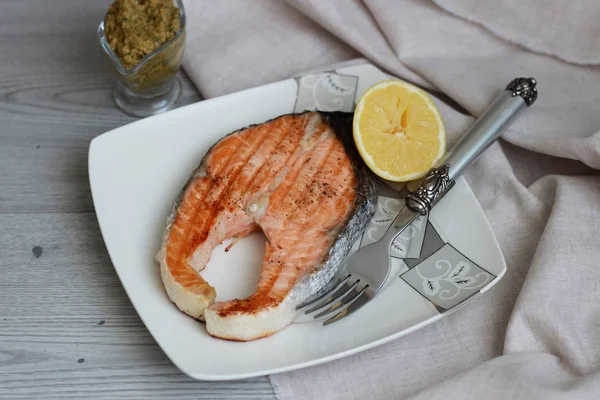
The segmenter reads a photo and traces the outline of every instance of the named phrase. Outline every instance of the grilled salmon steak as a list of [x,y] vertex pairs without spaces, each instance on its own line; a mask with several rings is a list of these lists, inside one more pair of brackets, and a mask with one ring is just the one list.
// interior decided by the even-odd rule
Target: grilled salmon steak
[[[221,140],[210,149],[188,181],[176,202],[168,219],[161,248],[157,255],[163,283],[169,297],[182,312],[204,321],[209,335],[225,339],[243,341],[269,336],[290,324],[297,315],[296,306],[319,290],[330,281],[347,253],[373,216],[377,194],[375,181],[356,152],[352,140],[351,126],[352,114],[339,113],[306,112],[301,114],[284,115],[270,121],[234,132]],[[216,291],[199,273],[206,265],[215,246],[228,239],[239,239],[260,228],[267,238],[259,282],[255,293],[247,298],[215,303]]]

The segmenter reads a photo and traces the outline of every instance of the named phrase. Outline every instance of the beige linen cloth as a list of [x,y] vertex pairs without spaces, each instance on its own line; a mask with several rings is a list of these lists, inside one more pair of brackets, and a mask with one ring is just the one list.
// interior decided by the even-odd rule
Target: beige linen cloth
[[210,97],[274,81],[361,56],[386,71],[439,93],[438,99],[452,99],[466,111],[441,106],[452,143],[491,101],[499,89],[516,76],[533,76],[538,80],[539,98],[467,172],[466,177],[486,213],[501,246],[508,268],[506,275],[489,293],[440,321],[376,349],[319,366],[270,377],[281,399],[600,399],[600,132],[600,30],[600,4],[595,0],[547,1],[415,0],[187,0],[189,41],[183,65],[204,96]]

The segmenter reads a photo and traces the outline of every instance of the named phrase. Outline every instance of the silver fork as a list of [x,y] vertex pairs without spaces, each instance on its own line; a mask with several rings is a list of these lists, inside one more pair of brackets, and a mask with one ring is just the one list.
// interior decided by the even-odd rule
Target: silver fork
[[453,186],[455,181],[472,162],[499,137],[503,130],[521,110],[532,105],[537,98],[536,80],[532,78],[514,78],[448,153],[438,167],[434,168],[421,180],[417,189],[409,193],[406,197],[404,206],[381,239],[363,247],[347,258],[327,287],[297,307],[300,314],[296,320],[301,321],[325,319],[322,325],[326,326],[342,319],[364,306],[380,291],[390,275],[391,266],[389,261],[391,245],[395,238],[420,215],[427,216],[432,208]]

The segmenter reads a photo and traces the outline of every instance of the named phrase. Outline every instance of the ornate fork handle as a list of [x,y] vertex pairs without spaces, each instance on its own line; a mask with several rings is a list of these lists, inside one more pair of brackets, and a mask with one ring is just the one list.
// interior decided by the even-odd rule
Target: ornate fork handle
[[533,78],[515,78],[474,123],[445,157],[440,166],[430,170],[420,182],[418,187],[406,196],[406,205],[409,209],[422,215],[427,215],[431,209],[453,186],[455,181],[472,162],[499,137],[502,131],[511,123],[513,119],[523,108],[531,106],[537,98],[537,81]]
[[441,167],[433,169],[422,179],[418,187],[415,191],[409,193],[406,198],[406,204],[408,208],[422,215],[426,215],[437,202],[447,192],[448,192],[455,183],[455,181],[449,178],[448,174],[449,168],[448,164]]

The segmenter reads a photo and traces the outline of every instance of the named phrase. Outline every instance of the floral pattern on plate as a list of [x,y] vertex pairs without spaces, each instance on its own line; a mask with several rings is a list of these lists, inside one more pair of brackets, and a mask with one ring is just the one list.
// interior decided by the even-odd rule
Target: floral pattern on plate
[[[372,243],[380,239],[390,226],[404,204],[404,200],[380,195],[379,197],[375,215],[365,230],[360,240],[356,242],[351,251],[355,251],[359,248]],[[391,257],[399,259],[413,258],[417,259],[420,255],[427,224],[427,217],[419,217],[409,226],[392,242]]]
[[443,312],[451,309],[469,298],[494,279],[494,275],[479,266],[456,249],[451,244],[445,244],[442,248],[420,263],[402,274],[401,278],[431,302]]
[[435,227],[435,221],[428,220],[423,234],[424,237],[421,241],[422,244],[420,248],[420,252],[418,256],[414,258],[404,258],[408,268],[413,268],[424,260],[428,258],[443,246],[444,246],[445,242],[440,233]]
[[[370,244],[380,239],[385,233],[404,205],[404,199],[391,198],[380,196],[375,215],[370,224],[366,229],[362,239],[361,246]],[[419,258],[427,224],[427,217],[420,216],[402,232],[398,236],[392,244],[391,252],[391,256],[397,258]]]
[[355,105],[355,99],[358,82],[358,77],[354,76],[337,74],[333,72],[306,75],[296,79],[298,85],[298,89],[294,112],[301,112],[307,110],[315,110],[331,112],[336,111],[353,112]]

